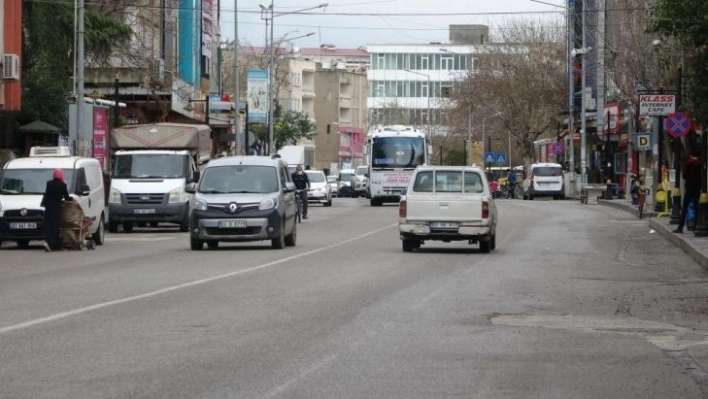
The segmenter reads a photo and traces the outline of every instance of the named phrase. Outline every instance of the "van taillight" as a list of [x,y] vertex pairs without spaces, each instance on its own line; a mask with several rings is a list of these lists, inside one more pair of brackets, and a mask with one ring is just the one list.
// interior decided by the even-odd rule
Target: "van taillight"
[[489,202],[485,201],[482,204],[482,218],[485,219],[489,218]]
[[405,219],[407,215],[407,204],[406,200],[401,200],[399,204],[399,218],[401,219]]

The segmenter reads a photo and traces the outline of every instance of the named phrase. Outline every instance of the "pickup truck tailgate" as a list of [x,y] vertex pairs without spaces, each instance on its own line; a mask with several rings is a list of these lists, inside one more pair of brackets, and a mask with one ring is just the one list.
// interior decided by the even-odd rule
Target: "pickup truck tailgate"
[[406,219],[409,221],[440,221],[469,222],[482,221],[482,203],[487,200],[485,196],[480,194],[449,194],[447,195],[438,193],[434,195],[418,194],[407,196],[406,200],[407,210]]

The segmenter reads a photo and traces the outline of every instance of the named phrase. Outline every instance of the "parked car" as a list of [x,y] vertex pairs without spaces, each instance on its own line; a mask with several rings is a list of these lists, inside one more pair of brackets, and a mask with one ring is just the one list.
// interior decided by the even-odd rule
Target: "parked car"
[[261,156],[239,156],[221,158],[210,161],[202,171],[198,183],[190,183],[187,190],[194,195],[191,201],[190,228],[190,244],[192,250],[202,250],[205,243],[211,248],[217,248],[220,241],[236,242],[270,240],[273,248],[279,249],[296,244],[296,220],[297,204],[295,200],[295,188],[285,162],[281,159]]
[[367,196],[368,178],[368,166],[358,166],[355,171],[352,181],[353,195],[355,198],[361,196]]
[[44,209],[41,204],[47,181],[51,180],[55,169],[62,169],[65,175],[68,191],[81,208],[85,216],[94,221],[89,229],[95,244],[102,245],[105,237],[106,202],[101,165],[97,159],[71,156],[69,147],[32,147],[29,157],[13,159],[6,163],[0,175],[0,241],[14,241],[21,247],[26,248],[31,241],[45,241],[45,234],[43,229]]
[[339,184],[338,177],[335,175],[331,175],[327,176],[327,181],[330,188],[331,197],[338,197],[339,193]]
[[399,204],[399,232],[404,252],[410,252],[418,248],[428,240],[448,242],[453,241],[467,241],[471,244],[479,243],[481,253],[487,253],[496,248],[497,211],[484,171],[476,167],[442,166],[419,166],[414,172],[406,192]]
[[544,196],[551,197],[555,199],[565,199],[565,193],[563,173],[562,165],[555,163],[535,163],[530,166],[527,176],[523,183],[523,199],[533,200],[536,197],[540,197]]
[[324,172],[320,170],[305,170],[306,173],[310,182],[310,188],[308,191],[308,203],[319,203],[325,206],[332,206],[332,200],[330,187]]
[[355,169],[341,169],[339,176],[339,197],[353,197],[353,192],[352,181],[355,175]]

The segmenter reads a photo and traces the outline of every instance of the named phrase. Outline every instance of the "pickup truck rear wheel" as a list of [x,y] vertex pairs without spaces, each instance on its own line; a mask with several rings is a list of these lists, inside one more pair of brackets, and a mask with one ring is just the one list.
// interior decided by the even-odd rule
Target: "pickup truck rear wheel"
[[415,249],[420,248],[420,241],[416,239],[408,239],[408,238],[402,240],[402,248],[404,252],[411,252]]
[[491,250],[495,250],[496,248],[496,236],[494,233],[491,237],[490,242],[490,248]]
[[483,253],[490,253],[491,251],[491,245],[492,241],[491,240],[489,241],[480,241],[479,244],[480,252]]

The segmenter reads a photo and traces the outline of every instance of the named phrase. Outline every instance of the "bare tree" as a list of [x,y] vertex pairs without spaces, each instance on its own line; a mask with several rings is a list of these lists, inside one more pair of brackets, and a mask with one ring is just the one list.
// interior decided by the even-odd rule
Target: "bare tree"
[[498,31],[498,35],[492,43],[481,48],[473,60],[475,65],[454,89],[451,100],[456,105],[451,119],[459,122],[466,119],[466,115],[471,111],[480,117],[498,112],[501,116],[494,122],[502,125],[501,131],[510,132],[515,144],[524,159],[524,163],[529,163],[532,158],[534,141],[555,134],[566,95],[565,32],[560,22],[549,28],[549,21],[525,20],[509,20]]

